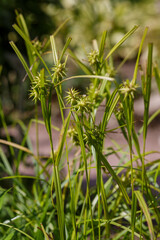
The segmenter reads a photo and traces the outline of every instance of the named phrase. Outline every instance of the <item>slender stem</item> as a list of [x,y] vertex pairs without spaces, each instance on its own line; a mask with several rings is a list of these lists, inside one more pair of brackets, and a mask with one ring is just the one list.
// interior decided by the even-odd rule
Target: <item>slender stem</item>
[[[74,232],[73,237],[74,235],[74,239],[77,239],[76,221],[75,216],[75,205],[73,204],[72,203],[74,201],[73,197],[72,190],[73,189],[71,185],[70,172],[69,162],[68,155],[68,149],[67,142],[65,139],[66,153],[67,162],[68,170],[69,184],[71,199],[71,209],[72,215],[71,213],[72,217],[72,221]],[[60,85],[56,87],[56,91],[59,105],[61,114],[62,122],[63,125],[64,123],[64,113],[63,111],[64,105],[62,101],[63,101],[62,96],[62,90],[61,85]]]
[[[37,157],[39,160],[39,131],[38,116],[38,105],[37,100],[35,106],[35,110],[36,124],[36,147]],[[37,174],[39,171],[39,166],[38,163],[36,168]]]
[[91,220],[92,232],[93,240],[95,240],[94,226],[93,222],[93,218],[91,202],[90,193],[89,178],[88,173],[87,162],[85,150],[85,146],[83,141],[82,132],[82,128],[80,122],[79,117],[76,113],[75,116],[77,130],[79,137],[79,138],[81,149],[83,159],[85,168],[86,180],[87,184],[86,199],[86,204],[90,204],[89,205]]

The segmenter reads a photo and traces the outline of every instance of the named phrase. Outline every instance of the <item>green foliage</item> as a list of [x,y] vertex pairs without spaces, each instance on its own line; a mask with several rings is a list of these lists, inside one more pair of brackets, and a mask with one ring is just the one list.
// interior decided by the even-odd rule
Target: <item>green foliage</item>
[[[145,108],[143,127],[139,132],[135,132],[134,109],[134,102],[137,89],[137,75],[140,56],[147,30],[145,29],[139,49],[133,78],[125,80],[120,85],[116,80],[117,74],[112,56],[131,35],[137,30],[137,25],[130,30],[106,54],[105,49],[107,31],[103,32],[100,42],[94,41],[93,48],[87,55],[87,62],[83,63],[71,50],[67,51],[72,38],[68,38],[61,52],[57,47],[55,37],[60,28],[48,40],[53,58],[52,66],[48,65],[43,56],[46,50],[40,42],[36,43],[30,40],[28,28],[22,15],[17,15],[18,23],[13,27],[25,41],[29,62],[29,66],[14,42],[10,43],[26,71],[30,87],[29,97],[34,101],[36,110],[39,102],[42,110],[43,121],[38,120],[38,113],[26,128],[20,120],[17,124],[23,129],[24,135],[21,144],[11,141],[2,107],[0,109],[1,123],[5,131],[7,140],[0,139],[0,156],[1,160],[0,167],[6,175],[0,178],[4,182],[9,181],[11,186],[2,190],[0,196],[1,219],[0,226],[0,238],[5,239],[59,239],[63,240],[98,239],[133,239],[137,237],[141,239],[158,239],[160,226],[159,201],[158,195],[160,191],[156,178],[158,174],[159,158],[148,164],[144,161],[146,155],[145,146],[148,124],[158,115],[159,111],[149,118],[149,108],[152,74],[152,44],[149,44],[147,70],[146,74],[142,75],[142,89]],[[39,155],[38,136],[37,138],[37,153],[34,153],[28,139],[31,125],[34,120],[38,134],[38,124],[44,124],[47,131],[51,151],[50,156],[45,156],[46,162],[42,162],[43,156]],[[61,115],[62,125],[57,149],[54,148],[54,139],[52,129],[59,130],[52,123],[53,99],[52,101],[53,92],[56,92]],[[65,96],[62,85],[74,77],[74,79],[91,80],[84,94],[74,88],[68,89]],[[127,145],[124,149],[116,143],[111,147],[105,143],[109,132],[114,132],[117,128],[120,130],[126,141]],[[24,161],[28,157],[32,158],[35,176],[25,176],[20,174],[20,161]],[[84,73],[84,75],[68,76],[67,69],[68,57],[71,57]],[[12,166],[7,157],[3,146],[8,146],[16,171],[12,171]],[[91,171],[94,167],[96,171],[96,185],[92,188],[90,187],[91,179]],[[116,167],[109,163],[108,158],[110,156],[119,156],[119,163]],[[118,125],[116,129],[109,129],[109,124],[113,115],[117,121]],[[97,122],[96,118],[103,103],[104,107],[101,120]],[[143,133],[143,151],[140,150],[139,133]],[[67,163],[67,175],[62,179],[61,172]],[[155,75],[158,80],[159,68],[155,67]],[[86,190],[83,189],[83,182],[85,176]],[[64,116],[64,109],[68,109],[68,115]],[[30,187],[26,186],[24,179],[28,180]],[[77,150],[76,154],[70,156],[70,152]],[[142,164],[133,165],[139,159]],[[105,182],[103,176],[108,176]]]

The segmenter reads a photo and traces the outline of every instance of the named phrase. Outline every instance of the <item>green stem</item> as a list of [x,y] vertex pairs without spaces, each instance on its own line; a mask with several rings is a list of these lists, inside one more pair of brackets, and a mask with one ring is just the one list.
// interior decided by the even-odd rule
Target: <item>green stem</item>
[[[36,125],[36,147],[37,157],[39,160],[39,131],[38,116],[38,105],[37,100],[35,106],[35,111]],[[39,166],[37,163],[36,168],[37,173],[39,173]]]
[[86,199],[86,204],[90,204],[89,205],[91,220],[92,232],[93,240],[95,240],[94,226],[93,221],[92,208],[91,203],[90,192],[89,179],[88,175],[87,162],[85,150],[85,146],[83,140],[83,136],[82,132],[83,133],[81,124],[79,118],[77,114],[75,114],[76,126],[79,138],[81,149],[83,159],[85,168],[86,180],[87,184]]

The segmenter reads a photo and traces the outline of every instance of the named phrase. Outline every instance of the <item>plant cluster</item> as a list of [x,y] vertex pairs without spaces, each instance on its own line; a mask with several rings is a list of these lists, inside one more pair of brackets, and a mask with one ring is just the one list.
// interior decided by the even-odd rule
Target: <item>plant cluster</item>
[[[36,113],[35,120],[32,119],[27,128],[20,120],[18,123],[25,133],[20,145],[11,141],[2,107],[0,104],[0,116],[7,140],[1,139],[0,155],[1,161],[0,167],[7,176],[1,176],[0,181],[9,181],[10,187],[0,188],[0,207],[1,211],[0,234],[1,239],[53,239],[57,240],[110,239],[154,239],[160,238],[159,187],[157,181],[160,168],[159,158],[148,164],[145,160],[146,156],[154,152],[146,152],[146,141],[148,125],[160,113],[160,109],[149,118],[149,107],[153,64],[152,59],[152,44],[148,45],[147,71],[142,76],[142,90],[144,102],[144,115],[142,128],[137,132],[135,128],[134,115],[134,101],[137,88],[137,77],[139,62],[143,44],[147,33],[147,27],[144,31],[137,56],[133,78],[120,84],[116,80],[117,73],[112,58],[113,53],[136,31],[138,27],[134,27],[128,32],[106,53],[105,49],[107,35],[107,31],[103,32],[100,43],[94,40],[93,50],[87,55],[88,59],[86,64],[79,60],[73,52],[68,48],[72,38],[68,38],[61,52],[56,49],[55,36],[60,29],[44,44],[35,44],[30,38],[24,18],[20,13],[17,17],[17,23],[12,26],[25,41],[29,62],[29,66],[14,42],[10,42],[27,73],[27,78],[30,82],[30,91],[29,95],[35,103]],[[38,136],[37,140],[37,153],[34,155],[29,139],[29,128],[34,120],[38,124],[44,124],[47,131],[51,150],[50,155],[46,157],[46,162],[42,162],[43,157],[39,155]],[[52,126],[52,96],[54,90],[56,92],[61,115],[62,123],[58,148],[54,150],[54,141],[52,129],[56,127]],[[106,144],[107,132],[117,130],[107,128],[113,114],[116,119],[120,130],[127,143],[125,150],[115,142],[112,148]],[[84,94],[73,88],[69,89],[64,97],[62,84],[71,79],[91,80],[89,86]],[[33,160],[35,176],[22,176],[19,170],[20,162],[29,157]],[[68,56],[74,60],[85,74],[68,77],[66,67]],[[48,67],[43,55],[50,44],[53,57],[52,67]],[[8,146],[13,159],[14,171],[3,150],[3,145]],[[119,156],[119,165],[114,167],[108,162],[108,156],[115,156]],[[96,186],[90,188],[91,172],[93,167],[96,171]],[[101,121],[97,123],[96,118],[98,111],[102,104],[105,106],[102,116]],[[159,87],[160,76],[158,67],[154,66],[154,73]],[[43,121],[39,120],[37,112],[39,101],[41,106]],[[61,172],[67,164],[67,173],[64,179],[61,179]],[[139,134],[143,134],[143,150],[140,149]],[[85,175],[86,188],[84,192],[82,187]],[[76,149],[76,154],[71,157],[69,152]],[[67,116],[63,115],[65,109],[69,109]],[[26,185],[24,180],[28,180],[30,187]],[[103,174],[108,177],[104,182]],[[134,162],[138,162],[135,168]],[[67,141],[70,136],[71,142]],[[37,127],[37,137],[39,132]],[[52,169],[52,174],[48,169]]]

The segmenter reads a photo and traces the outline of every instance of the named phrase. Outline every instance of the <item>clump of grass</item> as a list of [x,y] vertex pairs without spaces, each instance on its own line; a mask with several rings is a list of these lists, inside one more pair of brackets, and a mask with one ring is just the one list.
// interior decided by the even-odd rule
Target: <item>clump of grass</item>
[[[72,51],[68,49],[71,39],[67,40],[62,51],[56,49],[55,34],[51,36],[45,46],[31,41],[25,21],[21,14],[17,14],[17,24],[12,25],[25,41],[29,62],[29,66],[14,43],[10,43],[24,67],[31,86],[29,96],[35,102],[36,116],[26,128],[20,120],[18,123],[25,133],[21,145],[11,142],[1,105],[0,112],[2,124],[6,132],[7,140],[0,139],[0,143],[8,146],[16,167],[16,172],[14,173],[2,147],[0,153],[2,161],[1,168],[8,176],[1,177],[1,181],[11,180],[11,188],[7,189],[1,188],[0,205],[2,215],[0,226],[1,239],[59,239],[63,240],[72,239],[136,239],[158,239],[160,220],[159,206],[157,178],[159,169],[159,159],[149,163],[145,163],[145,155],[150,154],[145,151],[148,124],[154,119],[158,112],[149,118],[149,107],[152,73],[152,43],[148,47],[148,57],[147,72],[142,77],[142,89],[145,108],[143,125],[140,131],[136,133],[134,118],[134,101],[137,88],[137,75],[140,56],[147,29],[145,29],[139,49],[134,74],[131,80],[127,79],[120,84],[116,81],[116,71],[112,55],[139,27],[133,27],[106,55],[105,48],[107,34],[106,30],[102,35],[100,44],[94,41],[93,49],[88,55],[88,63],[85,64],[77,58]],[[50,144],[51,153],[44,165],[39,154],[38,131],[37,126],[37,153],[33,154],[28,135],[33,120],[38,124],[44,124],[47,131]],[[104,144],[107,137],[108,125],[113,114],[117,120],[118,126],[126,140],[128,148],[124,151],[120,146],[117,150],[116,145],[111,149]],[[54,149],[54,140],[51,129],[55,128],[52,124],[52,97],[53,91],[56,91],[62,120],[62,126],[58,148]],[[72,78],[90,80],[89,86],[84,94],[73,88],[67,90],[64,98],[62,84]],[[19,174],[19,163],[28,156],[32,157],[35,172],[35,176],[24,176]],[[84,75],[68,77],[66,67],[68,55],[76,62],[84,73]],[[48,67],[42,56],[51,44],[51,53],[53,57],[52,67]],[[119,166],[114,167],[108,162],[107,156],[117,154],[121,154]],[[96,186],[92,189],[90,185],[91,168],[96,168]],[[101,107],[102,101],[105,106],[101,121],[97,124],[96,120],[97,110]],[[67,161],[67,176],[61,181],[60,173]],[[38,119],[37,105],[40,101],[43,118],[43,122]],[[143,132],[143,151],[141,152],[138,135]],[[73,158],[69,157],[70,149],[75,148],[79,150]],[[31,192],[24,183],[24,179],[32,180]],[[86,178],[86,192],[82,191],[82,185],[84,174]],[[141,160],[141,164],[134,167],[133,162]],[[126,155],[127,160],[123,165],[121,159]],[[63,110],[67,108],[69,112],[66,118]],[[107,174],[108,178],[104,183],[103,174]],[[158,71],[155,67],[155,73],[158,80]],[[48,165],[52,170],[52,175],[48,170]],[[66,140],[70,136],[71,144]]]

